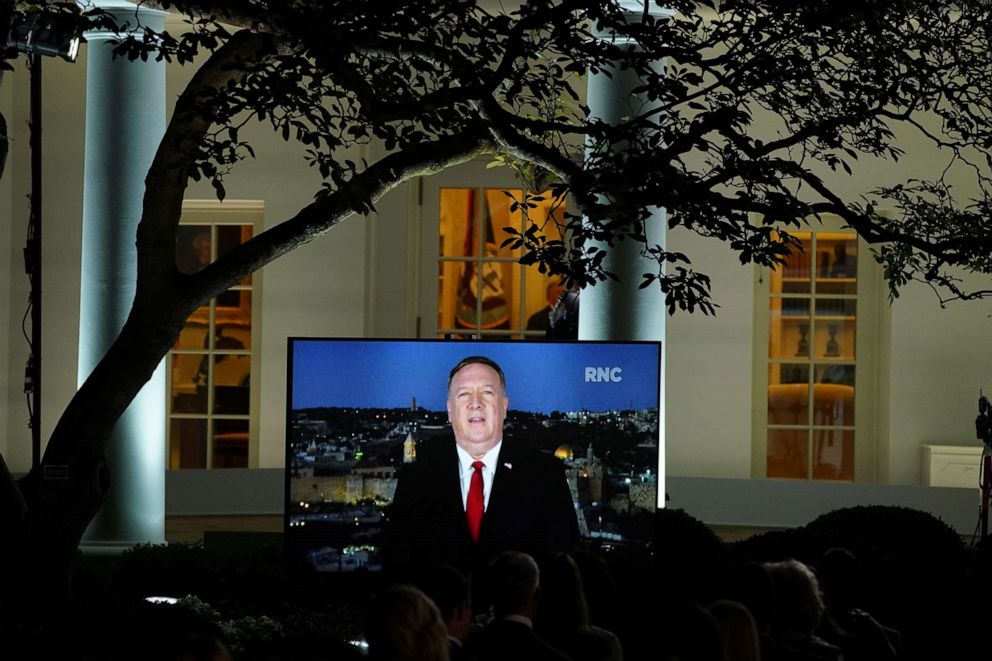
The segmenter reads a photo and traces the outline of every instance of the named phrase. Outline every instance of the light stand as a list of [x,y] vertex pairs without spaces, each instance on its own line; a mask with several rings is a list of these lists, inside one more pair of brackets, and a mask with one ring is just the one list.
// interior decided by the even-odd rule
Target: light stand
[[981,533],[983,541],[988,535],[989,504],[990,500],[990,487],[992,487],[992,454],[987,444],[982,454],[981,481]]
[[81,40],[74,23],[63,19],[63,15],[39,15],[29,17],[15,16],[6,39],[5,50],[28,54],[30,75],[29,116],[31,167],[30,213],[27,234],[27,244],[24,250],[25,268],[30,284],[29,304],[31,317],[30,351],[26,367],[24,388],[28,401],[32,448],[32,467],[37,468],[41,461],[42,291],[42,56],[56,56],[71,62],[75,61]]
[[988,535],[990,496],[992,492],[992,406],[987,398],[980,391],[979,406],[979,414],[975,420],[977,437],[984,442],[980,472],[980,490],[981,494],[980,511],[981,540],[985,540]]

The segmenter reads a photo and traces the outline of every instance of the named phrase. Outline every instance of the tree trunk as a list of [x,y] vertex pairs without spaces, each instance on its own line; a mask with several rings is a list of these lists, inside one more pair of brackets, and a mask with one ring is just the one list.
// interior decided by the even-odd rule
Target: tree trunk
[[35,598],[30,611],[41,612],[51,603],[62,601],[68,596],[70,567],[83,534],[113,486],[105,455],[109,438],[117,420],[150,377],[158,364],[175,341],[189,312],[189,302],[173,299],[158,298],[151,304],[135,304],[123,329],[106,355],[69,403],[49,439],[42,463],[19,482],[19,494],[24,504],[21,526],[16,527],[16,517],[5,516],[3,538],[15,543],[7,547],[11,554],[6,565],[10,574],[3,588],[6,593]]
[[242,244],[196,274],[186,275],[176,269],[174,247],[191,161],[212,123],[199,106],[203,93],[237,84],[243,75],[244,65],[273,52],[271,37],[243,30],[219,48],[195,74],[179,99],[147,177],[142,216],[137,232],[138,271],[135,300],[119,336],[66,407],[50,437],[41,464],[16,484],[0,459],[0,607],[28,622],[50,617],[52,605],[63,603],[69,594],[72,561],[83,534],[114,485],[105,454],[114,425],[176,341],[188,316],[243,277],[291,250],[322,235],[358,208],[368,208],[391,188],[416,176],[434,173],[493,149],[486,128],[480,121],[459,134],[448,136],[388,155],[330,193],[304,207],[299,213]]

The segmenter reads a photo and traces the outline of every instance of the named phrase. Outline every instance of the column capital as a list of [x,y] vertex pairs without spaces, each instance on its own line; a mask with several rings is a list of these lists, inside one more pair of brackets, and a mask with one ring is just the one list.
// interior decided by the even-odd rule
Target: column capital
[[672,18],[676,13],[674,9],[660,6],[653,0],[616,0],[616,3],[621,9],[630,14],[643,15],[646,4],[648,14],[656,18]]
[[[144,27],[150,27],[155,30],[164,30],[164,20],[170,13],[159,9],[154,9],[122,0],[77,0],[77,2],[84,10],[93,8],[100,9],[112,16],[124,32],[134,31]],[[106,30],[87,31],[84,35],[87,41],[96,40],[105,40],[117,37],[116,33]]]
[[[624,20],[629,23],[637,23],[641,21],[646,9],[649,16],[658,19],[669,19],[675,16],[676,10],[658,5],[655,0],[612,0],[624,13]],[[617,45],[634,45],[634,41],[627,37],[618,36],[613,30],[607,28],[601,31],[597,29],[594,33],[597,39],[611,42]]]
[[133,13],[137,12],[141,13],[146,12],[162,14],[167,14],[168,12],[162,10],[150,8],[143,5],[139,5],[125,0],[77,0],[77,4],[84,8],[99,8],[108,11],[122,10]]

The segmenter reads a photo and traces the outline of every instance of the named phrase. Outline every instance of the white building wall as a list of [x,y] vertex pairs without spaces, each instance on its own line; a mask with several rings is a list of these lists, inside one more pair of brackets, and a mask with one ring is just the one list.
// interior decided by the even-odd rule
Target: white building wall
[[[10,367],[10,343],[11,333],[14,328],[14,321],[11,315],[7,313],[11,308],[10,302],[11,282],[15,275],[15,264],[8,262],[6,256],[10,253],[12,242],[11,220],[14,214],[15,208],[12,196],[12,172],[8,166],[0,180],[0,452],[6,457],[8,453],[10,435],[8,415],[4,415],[8,408],[7,403],[13,389],[21,385],[12,380],[13,373]],[[13,110],[13,97],[10,74],[0,74],[0,110],[8,124],[8,131],[12,130],[10,124],[14,121]],[[8,158],[8,165],[14,161],[11,154]]]
[[[43,219],[42,242],[43,257],[42,418],[42,438],[44,442],[75,389],[80,258],[83,145],[83,104],[85,96],[85,58],[73,64],[47,57],[43,64]],[[8,277],[9,296],[4,307],[7,363],[4,373],[8,384],[1,406],[5,408],[0,418],[5,421],[6,459],[12,471],[25,470],[30,467],[31,447],[25,396],[23,392],[24,369],[29,351],[20,327],[30,293],[23,258],[29,209],[27,199],[30,192],[30,154],[27,124],[29,113],[29,77],[22,57],[15,62],[16,70],[5,75],[2,85],[4,95],[9,95],[13,106],[7,117],[12,143],[4,178],[4,209],[10,209],[9,221],[4,223],[8,241],[3,246],[3,268]]]
[[[877,349],[880,369],[876,411],[859,411],[857,415],[878,415],[879,438],[875,439],[880,453],[878,480],[895,484],[920,484],[922,444],[976,444],[974,423],[980,386],[992,394],[992,317],[992,304],[985,302],[957,302],[942,310],[930,289],[915,283],[907,287],[890,308],[883,286],[878,301],[880,330]],[[720,305],[716,318],[678,314],[668,322],[667,462],[670,475],[722,478],[750,476],[751,392],[754,267],[742,267],[723,245],[679,232],[670,233],[671,249],[687,253],[700,270],[712,276],[714,300]],[[868,158],[855,165],[855,177],[821,171],[821,176],[850,200],[871,189],[915,178],[936,176],[947,162],[913,132],[903,131],[896,133],[906,154],[896,163]],[[975,189],[963,167],[950,171],[948,179],[960,200],[975,195]],[[982,287],[982,280],[974,278],[970,283]],[[988,278],[983,287],[992,287]]]
[[694,268],[709,275],[714,283],[714,294],[720,306],[715,316],[679,312],[667,321],[666,466],[669,475],[750,478],[750,447],[752,361],[751,352],[753,331],[752,312],[754,289],[750,268],[742,268],[720,243],[683,230],[669,231],[669,249],[689,255],[694,260]]
[[[261,296],[261,373],[252,376],[261,389],[259,467],[277,467],[283,464],[286,338],[291,335],[335,336],[402,335],[410,332],[409,290],[404,288],[407,230],[414,192],[405,186],[380,205],[380,215],[369,228],[358,217],[347,220],[324,237],[265,268]],[[712,277],[715,301],[721,306],[716,317],[678,314],[668,322],[667,467],[671,475],[734,478],[750,477],[753,270],[742,266],[720,243],[673,231],[670,247],[690,254],[698,268]],[[880,477],[899,484],[919,483],[921,443],[975,443],[973,424],[979,387],[992,391],[989,304],[956,304],[942,311],[925,287],[909,287],[893,307],[880,342],[880,446],[886,454]],[[76,343],[83,146],[84,50],[76,65],[48,59],[45,63],[45,254],[43,437],[47,436],[75,388]],[[0,84],[0,102],[15,138],[0,189],[0,308],[7,319],[0,326],[0,449],[15,472],[26,470],[31,462],[22,385],[27,348],[19,331],[28,289],[21,255],[26,221],[29,180],[27,137],[27,76],[21,65]],[[312,198],[318,178],[299,156],[302,151],[262,127],[247,133],[260,159],[242,165],[226,182],[228,198],[264,200],[266,227],[287,218]],[[913,137],[902,142],[908,154],[898,163],[864,161],[854,177],[825,174],[842,192],[852,196],[874,186],[931,174],[943,165]],[[175,98],[190,70],[169,69],[169,98]],[[188,198],[213,198],[209,184],[194,184]],[[961,178],[956,192],[963,197],[970,192]],[[373,296],[369,282],[378,282]]]
[[888,400],[890,453],[888,462],[889,482],[896,484],[919,484],[922,472],[922,444],[979,445],[974,424],[978,411],[977,403],[980,389],[992,396],[992,322],[990,304],[983,302],[956,302],[941,310],[933,294],[924,285],[908,288],[892,308],[891,357]]

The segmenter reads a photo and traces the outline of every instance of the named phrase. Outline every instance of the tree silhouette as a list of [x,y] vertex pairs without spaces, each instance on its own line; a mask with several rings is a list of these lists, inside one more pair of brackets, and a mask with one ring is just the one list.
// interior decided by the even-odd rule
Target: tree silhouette
[[[658,266],[641,284],[663,288],[669,310],[713,312],[708,277],[694,270],[689,256],[646,242],[645,208],[665,207],[669,224],[722,242],[745,263],[775,266],[800,245],[788,232],[821,214],[835,214],[876,248],[894,294],[909,280],[924,280],[948,298],[974,298],[990,292],[963,288],[961,274],[992,271],[989,190],[992,5],[983,2],[951,4],[911,0],[873,0],[842,8],[828,0],[664,1],[672,15],[623,10],[615,0],[524,0],[512,4],[459,0],[325,1],[205,0],[143,3],[190,15],[192,28],[184,34],[122,34],[119,55],[189,64],[207,53],[181,95],[149,171],[137,239],[137,293],[127,322],[110,350],[73,397],[51,435],[42,463],[72,466],[69,481],[43,482],[36,469],[16,483],[0,460],[0,526],[7,565],[22,568],[5,585],[51,586],[59,582],[85,529],[107,495],[106,444],[115,422],[175,342],[187,316],[246,275],[328,231],[351,214],[368,214],[382,195],[413,177],[428,175],[486,154],[514,167],[535,191],[546,184],[574,210],[560,221],[532,217],[529,229],[506,239],[523,249],[522,261],[585,286],[613,276],[601,267],[605,249],[619,240],[637,241]],[[190,180],[208,179],[223,199],[225,177],[243,158],[262,158],[241,135],[242,126],[259,121],[301,148],[302,156],[321,173],[323,184],[295,213],[193,274],[179,273],[171,248],[175,243],[184,192]],[[946,156],[931,181],[915,180],[846,200],[820,172],[849,173],[859,157],[896,160],[902,155],[893,136],[902,127],[919,133]],[[587,72],[609,75],[622,70],[638,75],[644,101],[616,126],[593,118],[582,101]],[[98,11],[79,11],[74,3],[0,1],[1,13],[60,11],[87,21],[107,21]],[[946,181],[951,168],[969,173],[978,192],[976,200],[957,200]],[[376,162],[356,162],[342,156],[351,146],[381,143],[386,154]],[[547,222],[561,222],[560,240],[547,238]],[[891,218],[877,213],[886,204],[898,212]]]

